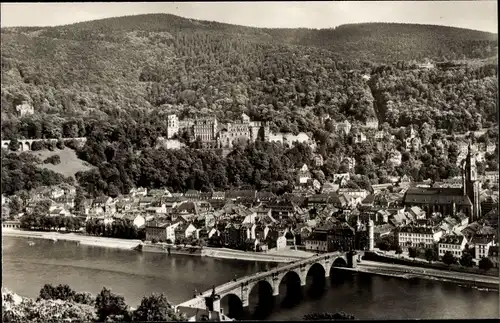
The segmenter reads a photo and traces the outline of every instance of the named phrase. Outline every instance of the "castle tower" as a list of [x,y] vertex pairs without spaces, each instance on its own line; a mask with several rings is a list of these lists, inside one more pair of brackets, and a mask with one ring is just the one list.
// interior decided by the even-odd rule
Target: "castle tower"
[[179,131],[179,121],[177,116],[175,115],[168,115],[167,120],[167,139],[170,139],[177,135]]
[[372,219],[370,218],[368,222],[368,235],[369,240],[368,247],[369,251],[373,251],[374,247],[374,224]]
[[478,179],[476,162],[475,153],[471,144],[471,140],[469,143],[468,152],[464,166],[464,192],[469,198],[472,204],[472,208],[470,216],[470,221],[472,222],[477,220],[480,216],[480,195],[481,185]]

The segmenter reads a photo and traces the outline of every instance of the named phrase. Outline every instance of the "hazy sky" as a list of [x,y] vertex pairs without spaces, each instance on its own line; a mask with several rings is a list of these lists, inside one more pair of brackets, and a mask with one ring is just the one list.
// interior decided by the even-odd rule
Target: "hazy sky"
[[188,2],[151,3],[144,2],[112,3],[1,3],[1,26],[49,26],[69,24],[77,22],[120,16],[150,13],[168,13],[190,18],[250,26],[265,27],[286,27],[329,28],[348,23],[369,22],[397,22],[446,25],[494,32],[498,32],[497,1],[482,1],[369,1],[319,2],[210,2],[206,3]]

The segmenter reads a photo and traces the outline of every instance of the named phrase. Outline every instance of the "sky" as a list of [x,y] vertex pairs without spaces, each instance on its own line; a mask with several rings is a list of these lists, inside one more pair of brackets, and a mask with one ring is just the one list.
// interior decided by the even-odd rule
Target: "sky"
[[477,0],[475,1],[363,1],[297,2],[172,2],[163,3],[131,2],[108,3],[104,2],[94,3],[1,3],[1,27],[28,26],[54,26],[112,17],[152,13],[168,13],[188,18],[221,22],[249,26],[275,28],[330,28],[349,23],[374,22],[394,22],[441,25],[466,28],[498,33],[497,0]]

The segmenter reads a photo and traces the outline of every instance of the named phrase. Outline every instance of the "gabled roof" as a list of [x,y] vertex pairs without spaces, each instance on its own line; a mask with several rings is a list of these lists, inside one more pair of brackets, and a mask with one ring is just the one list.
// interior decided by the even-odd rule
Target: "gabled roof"
[[464,242],[465,238],[463,235],[448,235],[443,237],[442,237],[439,242],[441,244],[447,244],[460,245]]
[[468,196],[463,194],[462,189],[458,188],[411,188],[406,191],[404,199],[405,204],[406,203],[437,204],[450,204],[454,203],[457,205],[472,205]]

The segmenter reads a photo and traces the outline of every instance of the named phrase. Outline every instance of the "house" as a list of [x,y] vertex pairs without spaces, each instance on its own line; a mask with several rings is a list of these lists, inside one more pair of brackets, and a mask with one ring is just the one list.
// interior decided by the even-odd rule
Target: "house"
[[184,194],[184,198],[188,200],[189,201],[195,201],[200,199],[200,192],[196,190],[189,190]]
[[146,219],[143,215],[137,214],[128,214],[130,215],[126,215],[125,218],[130,220],[136,228],[140,229],[146,225]]
[[490,247],[494,246],[495,244],[494,236],[492,235],[476,235],[478,234],[474,235],[470,241],[470,247],[471,245],[474,249],[474,258],[475,260],[479,260],[484,257],[488,257]]
[[52,208],[48,210],[50,211],[49,212],[48,216],[51,217],[61,216],[66,217],[74,217],[74,215],[70,212],[67,210],[63,208]]
[[277,230],[273,229],[268,232],[266,239],[266,243],[269,249],[273,249],[280,250],[286,248],[286,232],[282,230]]
[[489,181],[492,183],[498,183],[499,181],[499,172],[497,171],[485,171],[485,173],[483,176],[483,181]]
[[305,247],[306,251],[317,252],[328,252],[328,242],[327,233],[323,232],[312,232],[309,237],[305,240]]
[[50,198],[52,199],[56,199],[65,195],[65,191],[62,188],[58,187],[52,187],[50,190]]
[[333,183],[338,184],[341,186],[342,186],[346,185],[349,180],[350,182],[350,174],[348,173],[339,173],[337,174],[333,174]]
[[280,220],[287,219],[294,216],[294,214],[295,208],[292,202],[286,201],[278,201],[273,203],[269,203],[267,206],[271,211],[271,217],[279,221]]
[[334,126],[336,131],[339,131],[345,135],[348,135],[352,127],[351,123],[347,120],[343,121],[345,122],[335,124]]
[[187,238],[193,237],[194,234],[196,230],[196,228],[193,224],[189,223],[181,223],[175,230],[175,240],[180,241]]
[[215,190],[212,194],[212,200],[225,200],[226,198],[226,193],[223,191],[219,191],[215,192]]
[[379,125],[377,118],[368,118],[365,122],[364,127],[367,128],[373,129],[377,129]]
[[453,234],[444,236],[439,240],[438,247],[438,254],[440,258],[444,256],[445,253],[449,251],[456,258],[462,257],[462,253],[467,243],[467,239],[462,235],[457,235]]
[[148,196],[155,197],[172,197],[172,194],[166,189],[151,189],[147,194]]
[[356,163],[356,162],[355,158],[350,157],[346,157],[342,162],[343,163],[341,164],[346,163],[349,170],[354,170]]
[[394,165],[394,166],[398,166],[401,165],[402,161],[402,153],[394,149],[389,153],[389,156],[388,161]]
[[375,197],[373,194],[369,194],[361,201],[361,205],[367,207],[372,207],[374,205]]
[[260,224],[260,223],[256,225],[255,230],[255,237],[260,241],[265,241],[270,230],[269,226],[265,224]]
[[230,248],[236,248],[234,249],[241,247],[243,243],[247,238],[243,235],[243,231],[241,229],[241,225],[236,223],[227,223],[222,232],[222,240],[224,245]]
[[317,167],[322,167],[324,163],[323,156],[319,154],[315,154],[313,157],[313,164]]
[[154,239],[158,241],[162,241],[166,242],[168,241],[175,242],[175,230],[181,223],[173,223],[165,222],[161,223],[153,221],[146,224],[146,240],[151,241]]
[[312,176],[306,164],[304,164],[300,169],[297,174],[297,180],[298,184],[307,184],[308,180],[311,179]]
[[141,197],[139,200],[139,207],[143,208],[151,206],[153,203],[157,201],[157,198],[152,196],[148,196],[144,197]]
[[427,213],[419,207],[418,206],[415,206],[408,208],[408,213],[414,218],[419,220],[420,219],[425,219]]
[[257,213],[253,211],[248,210],[248,214],[246,215],[245,216],[242,222],[242,224],[246,224],[247,223],[252,224],[256,223],[257,217]]
[[104,196],[100,196],[93,200],[93,207],[100,207],[104,208],[112,203],[113,199],[111,197],[102,195]]
[[355,144],[361,143],[366,141],[367,139],[366,135],[363,133],[360,132],[353,135],[352,140]]
[[21,224],[19,220],[18,222],[17,220],[15,221],[2,221],[2,228],[16,229],[20,229],[21,228]]
[[395,228],[395,226],[390,223],[384,223],[386,224],[376,225],[374,226],[373,230],[374,234],[374,238],[377,239],[384,236],[389,235]]
[[22,101],[22,103],[21,104],[16,106],[16,112],[18,113],[19,117],[23,117],[25,116],[34,114],[34,107],[31,105],[26,101]]
[[366,198],[369,192],[363,189],[342,188],[339,188],[337,192],[338,195],[342,195],[343,194],[347,195],[351,197],[358,197],[362,200]]
[[240,227],[244,234],[245,240],[251,239],[255,239],[255,234],[256,224],[254,223],[242,223]]
[[321,193],[334,193],[338,191],[340,187],[340,186],[341,185],[327,182],[325,182],[322,187]]
[[257,202],[268,202],[275,199],[276,197],[276,195],[274,193],[266,191],[260,191],[258,192],[257,193]]
[[404,226],[398,233],[398,242],[400,246],[404,248],[409,247],[422,245],[426,247],[432,247],[435,243],[439,241],[443,234],[443,232],[439,228],[427,226]]
[[129,195],[132,197],[140,196],[144,197],[146,196],[148,192],[147,188],[144,188],[140,187],[138,188],[133,188],[129,191]]
[[257,191],[255,190],[234,190],[230,191],[225,192],[225,199],[235,201],[244,198],[253,199],[251,200],[256,200],[257,195]]
[[374,222],[375,225],[388,223],[389,221],[389,217],[391,216],[391,212],[390,212],[386,209],[383,209],[379,210],[375,213]]
[[494,246],[490,246],[489,250],[488,251],[488,258],[492,261],[494,268],[499,268],[499,258],[498,249],[499,249],[498,245]]
[[404,142],[405,144],[405,150],[408,151],[412,150],[419,151],[422,145],[421,140],[417,137],[413,138],[406,138]]

